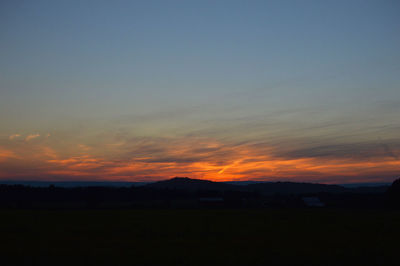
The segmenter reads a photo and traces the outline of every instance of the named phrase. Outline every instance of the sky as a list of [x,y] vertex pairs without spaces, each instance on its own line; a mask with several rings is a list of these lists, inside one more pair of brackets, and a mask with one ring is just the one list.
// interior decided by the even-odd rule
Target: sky
[[400,176],[400,2],[395,0],[329,1],[233,1],[86,1],[41,1],[1,0],[0,8],[0,180],[84,181],[152,181],[181,176],[219,181],[255,180],[333,183],[390,182]]

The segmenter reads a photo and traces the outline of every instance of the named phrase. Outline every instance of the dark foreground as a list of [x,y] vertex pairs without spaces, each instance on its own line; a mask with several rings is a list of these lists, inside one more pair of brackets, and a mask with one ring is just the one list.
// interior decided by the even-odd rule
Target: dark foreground
[[391,210],[292,209],[228,210],[202,210],[27,210],[0,210],[0,251],[1,265],[398,265],[399,259],[398,247],[400,232],[400,212]]

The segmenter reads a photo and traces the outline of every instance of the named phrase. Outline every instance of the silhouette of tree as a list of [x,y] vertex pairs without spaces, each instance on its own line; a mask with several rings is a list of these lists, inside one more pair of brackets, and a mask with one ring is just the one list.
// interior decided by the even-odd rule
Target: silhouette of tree
[[388,203],[391,207],[400,208],[400,178],[398,179],[396,179],[388,189],[386,194]]

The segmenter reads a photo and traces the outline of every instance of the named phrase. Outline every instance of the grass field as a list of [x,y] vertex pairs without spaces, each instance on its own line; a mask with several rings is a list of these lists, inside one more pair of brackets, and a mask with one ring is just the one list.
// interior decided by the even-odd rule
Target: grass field
[[396,265],[399,257],[400,212],[394,211],[307,209],[286,209],[282,210],[92,210],[81,211],[19,210],[0,210],[0,245],[1,265]]

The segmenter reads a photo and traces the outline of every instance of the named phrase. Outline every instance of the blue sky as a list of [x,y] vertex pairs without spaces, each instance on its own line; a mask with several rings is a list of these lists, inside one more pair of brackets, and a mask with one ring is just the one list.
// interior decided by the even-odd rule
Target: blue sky
[[[58,161],[83,156],[81,151],[70,148],[82,144],[92,148],[85,155],[108,161],[115,159],[129,161],[136,159],[125,154],[135,154],[136,145],[131,151],[110,150],[104,145],[126,141],[140,142],[143,138],[153,142],[165,138],[183,142],[194,137],[232,147],[245,142],[265,147],[264,153],[276,158],[293,159],[356,158],[358,163],[366,163],[373,158],[396,160],[399,153],[400,105],[400,22],[398,1],[1,1],[0,6],[0,87],[0,146],[5,154],[13,154],[18,157],[3,156],[3,164],[25,166],[29,164],[21,153],[31,154],[41,147],[52,149]],[[20,135],[21,140],[36,134],[47,137],[46,142],[17,147],[9,136]],[[300,171],[298,176],[288,176],[276,171],[267,175],[257,173],[257,178],[296,178],[309,180],[311,174]],[[382,173],[374,168],[371,175],[380,181],[394,178],[394,170]],[[240,168],[236,158],[223,162],[215,158],[209,164],[216,167],[213,171],[228,164]],[[146,180],[154,177],[131,172],[117,178]],[[354,172],[350,171],[327,177],[327,182],[342,181]],[[4,176],[18,176],[12,168],[6,167]],[[174,157],[168,148],[163,157]],[[155,153],[147,152],[146,157],[158,157]],[[317,176],[324,182],[326,173]],[[233,174],[223,178],[235,179]],[[46,162],[39,161],[45,170]],[[22,176],[33,169],[28,167]],[[164,179],[169,174],[156,176]]]

